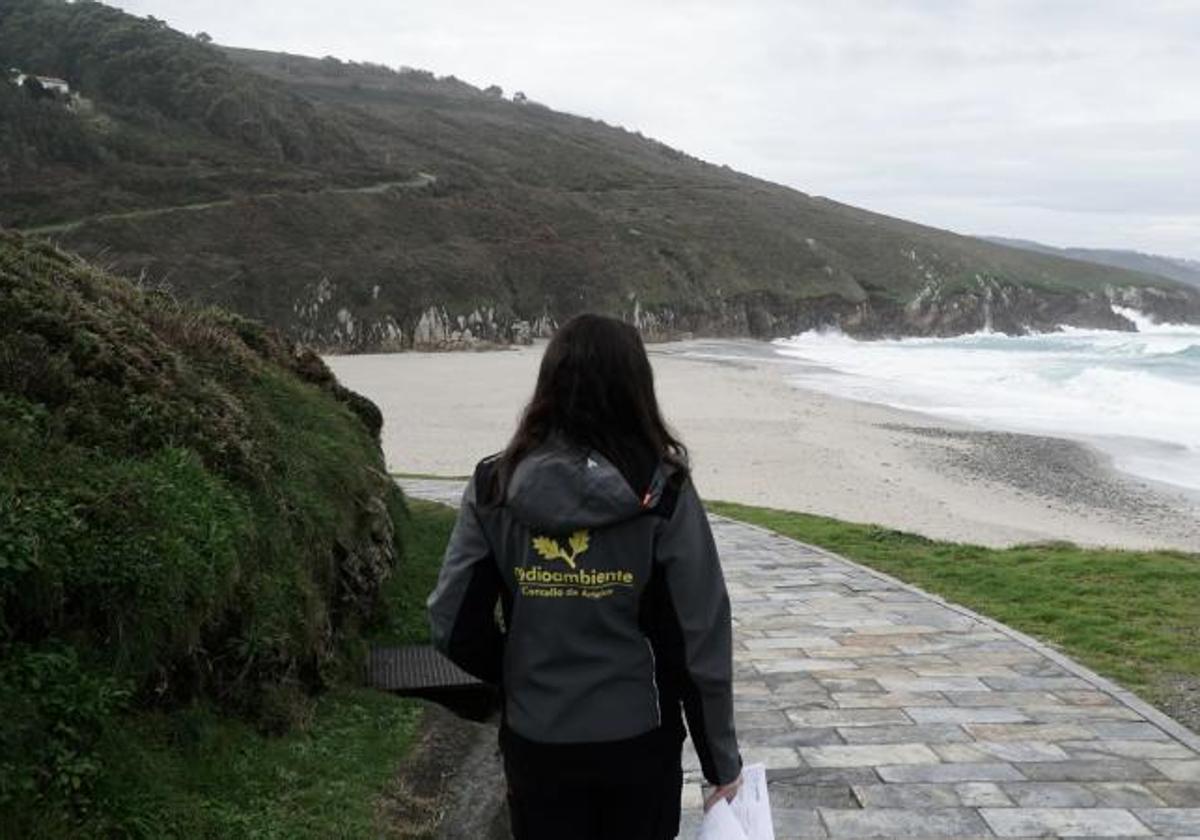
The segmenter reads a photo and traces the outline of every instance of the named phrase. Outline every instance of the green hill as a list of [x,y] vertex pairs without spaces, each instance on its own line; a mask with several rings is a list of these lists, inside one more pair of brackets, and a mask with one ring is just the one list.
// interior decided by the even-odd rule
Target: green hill
[[1131,250],[1086,248],[1075,247],[1061,248],[1027,240],[1013,239],[998,237],[984,237],[989,241],[1025,250],[1057,255],[1072,259],[1158,275],[1200,288],[1200,261],[1145,253]]
[[288,729],[296,710],[346,667],[363,626],[377,614],[381,586],[398,562],[400,544],[393,525],[404,504],[385,470],[377,438],[382,419],[372,403],[340,386],[317,356],[294,352],[281,336],[237,315],[180,304],[171,294],[137,287],[40,242],[0,232],[0,558],[0,834],[6,836],[74,836],[66,827],[92,814],[92,790],[111,769],[96,753],[106,738],[113,758],[111,731],[128,711],[176,709],[201,701],[271,732]]
[[586,308],[623,315],[654,338],[682,333],[773,336],[833,323],[856,335],[955,334],[989,327],[1014,333],[1066,324],[1130,329],[1133,324],[1111,311],[1113,301],[1176,320],[1200,321],[1200,292],[1161,277],[1022,251],[863,211],[705,163],[639,134],[422,72],[246,50],[224,50],[91,2],[10,0],[0,12],[0,56],[7,65],[67,79],[87,101],[82,106],[23,101],[14,87],[0,98],[0,107],[23,115],[0,133],[6,176],[0,184],[0,224],[34,229],[128,274],[165,281],[187,298],[226,305],[326,350],[369,350],[519,340]]

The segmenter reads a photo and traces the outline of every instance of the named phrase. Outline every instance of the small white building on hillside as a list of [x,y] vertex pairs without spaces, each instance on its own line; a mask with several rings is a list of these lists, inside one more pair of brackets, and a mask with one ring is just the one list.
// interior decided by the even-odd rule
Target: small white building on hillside
[[72,96],[68,81],[55,77],[39,76],[24,73],[13,67],[10,71],[10,78],[17,87],[23,86],[27,78],[35,78],[45,90],[67,97]]

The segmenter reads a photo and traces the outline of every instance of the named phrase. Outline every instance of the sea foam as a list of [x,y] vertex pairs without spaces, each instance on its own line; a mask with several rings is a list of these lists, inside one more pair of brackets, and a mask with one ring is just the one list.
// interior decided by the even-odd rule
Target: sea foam
[[799,362],[790,378],[797,385],[854,399],[884,404],[994,429],[1052,435],[1085,441],[1109,453],[1118,469],[1143,477],[1200,491],[1200,326],[1158,325],[1138,312],[1126,313],[1140,327],[1137,333],[1076,329],[1019,337],[985,333],[942,339],[914,338],[860,342],[834,331],[811,332],[774,342],[776,353]]

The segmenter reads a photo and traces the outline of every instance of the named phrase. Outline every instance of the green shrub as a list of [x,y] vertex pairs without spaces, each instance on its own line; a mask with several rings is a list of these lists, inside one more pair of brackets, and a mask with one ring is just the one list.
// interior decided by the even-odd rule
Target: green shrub
[[130,692],[121,680],[83,669],[74,648],[54,644],[40,650],[17,644],[4,650],[0,663],[0,742],[0,810],[17,804],[54,803],[80,813],[87,810],[94,781],[101,770],[94,752],[114,713],[124,708]]

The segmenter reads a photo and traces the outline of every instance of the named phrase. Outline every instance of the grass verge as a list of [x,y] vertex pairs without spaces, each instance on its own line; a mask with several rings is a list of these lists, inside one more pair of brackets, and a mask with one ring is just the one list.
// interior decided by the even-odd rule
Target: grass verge
[[442,475],[429,473],[409,472],[392,472],[390,473],[394,478],[403,479],[418,479],[467,481],[472,477],[468,475],[455,476],[453,475]]
[[455,508],[424,500],[407,498],[406,503],[410,512],[402,530],[408,558],[401,572],[392,576],[384,583],[382,598],[386,606],[384,617],[370,638],[375,643],[393,645],[429,643],[429,629],[425,601],[435,586],[443,554],[457,515]]
[[89,835],[177,838],[360,838],[392,836],[378,821],[379,801],[405,757],[421,722],[421,704],[359,687],[338,686],[319,697],[310,710],[311,720],[301,729],[282,737],[266,737],[247,724],[201,705],[167,714],[144,713],[131,716],[112,732],[104,751],[110,756],[95,795],[100,817],[90,825]]
[[706,503],[711,512],[758,525],[792,538],[827,549],[974,610],[1050,644],[1099,673],[1116,680],[1193,728],[1200,726],[1200,573],[1200,555],[1169,551],[1146,552],[1080,548],[1066,543],[1041,544],[1002,549],[935,541],[911,534],[817,516],[717,501]]

